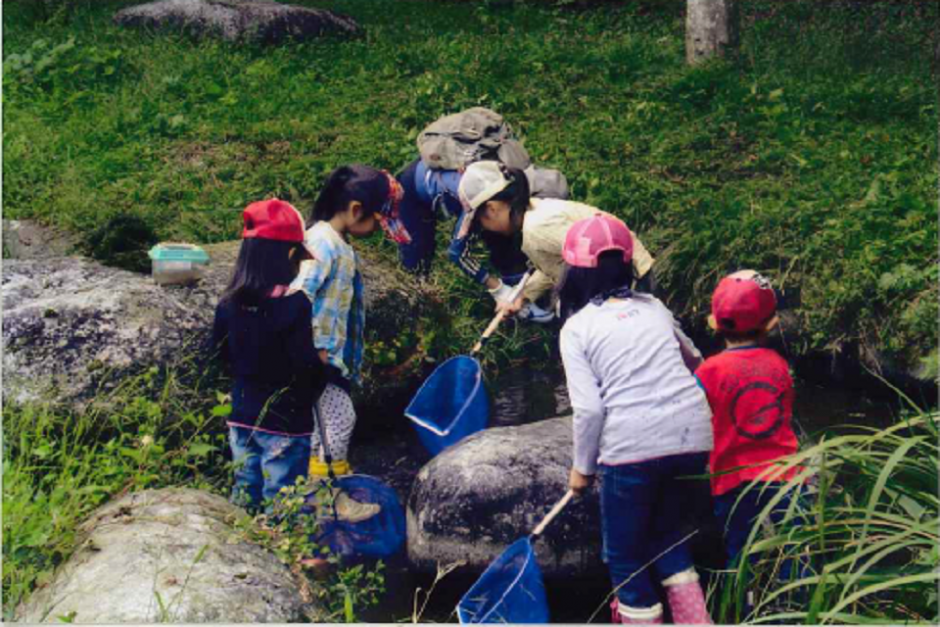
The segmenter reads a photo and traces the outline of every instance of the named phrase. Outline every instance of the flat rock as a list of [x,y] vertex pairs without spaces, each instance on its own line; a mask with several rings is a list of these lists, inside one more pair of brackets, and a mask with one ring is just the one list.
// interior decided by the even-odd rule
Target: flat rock
[[113,17],[114,23],[120,26],[143,28],[155,31],[184,32],[199,37],[210,35],[234,42],[253,41],[268,44],[279,44],[289,40],[301,41],[330,34],[343,35],[358,35],[362,29],[352,18],[325,10],[281,4],[267,0],[162,0],[119,10]]
[[279,623],[307,621],[316,613],[316,608],[305,601],[292,574],[272,553],[257,545],[241,540],[232,523],[247,514],[221,497],[196,490],[175,488],[132,493],[109,503],[95,512],[79,529],[80,539],[77,549],[46,586],[37,590],[17,613],[18,622],[133,623]]
[[[412,487],[407,509],[408,558],[417,569],[433,572],[438,565],[464,561],[468,569],[481,571],[514,541],[529,534],[566,491],[571,460],[572,436],[571,417],[562,417],[516,427],[491,428],[473,435],[440,453],[419,472]],[[572,501],[548,527],[535,546],[538,563],[547,577],[598,574],[604,572],[600,557],[599,505],[595,488],[583,497]]]

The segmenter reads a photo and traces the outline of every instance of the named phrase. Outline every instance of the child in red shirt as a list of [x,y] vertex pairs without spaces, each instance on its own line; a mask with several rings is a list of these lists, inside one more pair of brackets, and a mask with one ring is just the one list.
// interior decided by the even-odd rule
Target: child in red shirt
[[[733,567],[750,534],[755,519],[776,494],[780,483],[789,480],[799,472],[798,468],[774,470],[774,461],[797,452],[798,442],[792,428],[793,384],[786,361],[772,349],[763,347],[768,333],[777,325],[776,297],[768,281],[752,270],[743,270],[724,278],[714,292],[709,325],[724,337],[727,350],[706,360],[694,373],[705,392],[713,412],[714,448],[710,455],[711,484],[716,516],[724,533],[728,568]],[[785,512],[786,502],[771,513],[771,520],[776,524]],[[746,489],[754,479],[768,484]]]

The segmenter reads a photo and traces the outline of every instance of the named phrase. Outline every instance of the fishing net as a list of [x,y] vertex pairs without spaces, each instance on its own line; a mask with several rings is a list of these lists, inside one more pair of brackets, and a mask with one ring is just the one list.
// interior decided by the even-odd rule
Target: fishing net
[[415,426],[422,442],[432,454],[436,454],[467,436],[485,428],[489,418],[489,400],[483,383],[481,366],[476,359],[466,356],[457,356],[446,361],[436,369],[422,386],[404,413]]
[[[304,511],[318,517],[318,531],[311,539],[321,546],[328,546],[331,552],[344,558],[362,557],[383,558],[393,555],[402,548],[406,536],[404,511],[395,491],[384,483],[373,477],[365,475],[346,475],[335,478],[332,483],[333,495],[338,495],[340,491],[358,503],[379,505],[379,511],[366,519],[354,522],[335,515],[328,501],[328,488],[324,487],[306,497]],[[343,509],[338,508],[340,515]]]
[[536,561],[531,540],[527,537],[516,541],[493,562],[474,585],[462,598],[457,607],[459,623],[548,623],[549,613],[541,571]]

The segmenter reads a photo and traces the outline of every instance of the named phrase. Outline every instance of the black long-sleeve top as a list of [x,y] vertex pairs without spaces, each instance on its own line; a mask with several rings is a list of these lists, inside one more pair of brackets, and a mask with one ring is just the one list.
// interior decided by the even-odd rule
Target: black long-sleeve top
[[312,413],[313,405],[325,386],[325,368],[314,349],[310,301],[305,294],[298,292],[287,296],[265,299],[258,307],[247,307],[224,301],[217,306],[213,330],[212,346],[231,367],[234,383],[232,397],[232,412],[228,419],[230,425],[245,427],[286,435],[309,435],[315,427]]

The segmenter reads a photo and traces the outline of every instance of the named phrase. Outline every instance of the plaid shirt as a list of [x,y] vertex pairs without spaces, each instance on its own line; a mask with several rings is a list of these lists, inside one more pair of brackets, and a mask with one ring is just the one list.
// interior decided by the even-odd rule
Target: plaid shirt
[[329,363],[339,369],[346,378],[357,382],[363,355],[365,316],[363,296],[363,282],[358,269],[358,259],[353,247],[326,222],[318,222],[306,231],[304,245],[315,259],[301,263],[300,273],[290,287],[305,292],[311,300],[315,348],[327,350]]

